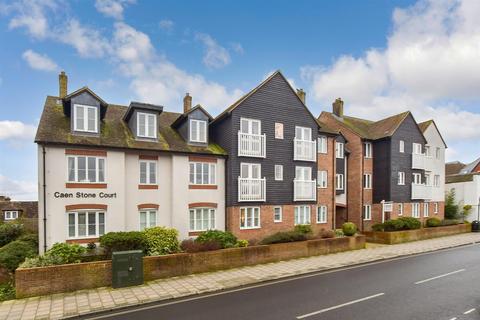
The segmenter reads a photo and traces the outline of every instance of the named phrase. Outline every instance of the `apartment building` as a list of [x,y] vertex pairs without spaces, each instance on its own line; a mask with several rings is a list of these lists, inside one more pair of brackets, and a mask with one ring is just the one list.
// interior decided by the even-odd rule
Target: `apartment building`
[[211,141],[208,133],[212,117],[199,105],[192,108],[192,97],[187,94],[184,99],[184,113],[165,112],[162,106],[135,102],[131,102],[128,107],[107,103],[86,86],[67,95],[67,76],[62,72],[59,77],[60,93],[58,97],[47,96],[35,140],[38,145],[40,252],[44,251],[57,242],[89,243],[97,241],[101,235],[111,231],[132,231],[158,225],[177,228],[181,238],[194,236],[205,229],[225,229],[225,150]]
[[[418,124],[409,111],[377,121],[356,118],[344,115],[344,105],[340,98],[333,103],[333,112],[322,112],[318,119],[340,133],[345,139],[345,145],[337,141],[337,152],[343,148],[349,152],[345,161],[346,173],[345,183],[339,178],[336,186],[346,184],[346,205],[343,210],[343,203],[336,205],[336,221],[348,220],[355,223],[363,230],[368,230],[373,224],[402,216],[411,216],[423,220],[432,216],[444,218],[444,187],[442,183],[445,178],[443,170],[446,146],[440,133],[433,120]],[[337,161],[341,154],[336,155]]]

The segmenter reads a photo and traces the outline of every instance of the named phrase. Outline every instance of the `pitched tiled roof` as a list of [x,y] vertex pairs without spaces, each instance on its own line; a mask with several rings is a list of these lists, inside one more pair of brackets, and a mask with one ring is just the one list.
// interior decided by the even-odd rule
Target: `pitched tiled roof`
[[460,171],[460,173],[464,174],[473,173],[477,167],[480,163],[480,157],[472,162],[464,166]]
[[465,166],[465,164],[458,161],[454,161],[456,162],[450,162],[445,164],[445,174],[448,175],[458,174],[462,168],[463,169]]
[[38,217],[38,201],[0,201],[0,213],[2,213],[9,210],[20,211],[22,212],[22,217],[27,218],[34,218]]
[[318,120],[316,120],[320,127],[319,131],[328,134],[333,134],[337,135],[340,133],[332,128],[331,128],[323,122],[322,121],[317,119]]
[[469,174],[458,174],[446,176],[446,183],[457,183],[473,181],[473,177],[476,175],[471,173]]
[[428,127],[433,123],[433,120],[428,120],[423,122],[422,122],[418,124],[418,125],[422,132],[425,132]]
[[106,109],[106,114],[101,124],[101,131],[100,136],[88,136],[73,134],[71,133],[70,118],[64,115],[62,105],[57,103],[58,97],[48,96],[46,100],[44,110],[42,114],[34,142],[41,143],[101,147],[123,148],[143,150],[162,151],[219,155],[226,155],[226,153],[218,144],[210,143],[207,147],[195,146],[190,145],[171,127],[172,123],[182,114],[171,112],[162,112],[159,116],[159,127],[158,142],[140,141],[135,139],[126,123],[122,120],[127,110],[126,106],[109,104]]

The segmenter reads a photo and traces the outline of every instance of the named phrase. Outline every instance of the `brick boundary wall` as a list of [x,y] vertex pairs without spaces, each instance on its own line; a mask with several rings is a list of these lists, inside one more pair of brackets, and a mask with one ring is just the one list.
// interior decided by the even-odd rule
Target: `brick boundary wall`
[[410,230],[387,232],[380,232],[366,231],[362,233],[366,236],[366,242],[371,242],[385,244],[395,244],[413,241],[422,240],[445,236],[457,234],[471,232],[471,224],[461,224],[459,225],[447,226],[424,228],[419,229],[415,230]]
[[[318,239],[305,241],[219,250],[195,253],[183,253],[151,257],[144,257],[144,281],[227,269],[232,268],[312,256],[365,248],[365,235],[356,235],[358,236],[327,239]],[[16,297],[21,298],[102,287],[111,285],[111,260],[104,261],[34,268],[17,269],[15,275]]]

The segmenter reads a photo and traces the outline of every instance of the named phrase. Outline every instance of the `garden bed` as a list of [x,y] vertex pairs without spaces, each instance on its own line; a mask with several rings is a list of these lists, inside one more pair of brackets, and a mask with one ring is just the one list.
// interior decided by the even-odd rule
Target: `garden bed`
[[[144,257],[144,277],[145,281],[184,275],[222,270],[232,268],[292,259],[365,248],[365,236],[358,235],[351,237],[343,237],[327,239],[319,239],[278,244],[253,246],[194,253],[184,253]],[[33,268],[20,268],[16,270],[15,276],[16,296],[20,298],[94,288],[111,285],[111,260],[103,261]]]
[[382,231],[364,231],[363,233],[366,237],[366,241],[369,242],[384,244],[397,244],[407,242],[427,239],[451,235],[469,232],[471,231],[471,224],[460,224],[458,225],[442,226],[417,229],[413,230],[407,230],[386,232]]

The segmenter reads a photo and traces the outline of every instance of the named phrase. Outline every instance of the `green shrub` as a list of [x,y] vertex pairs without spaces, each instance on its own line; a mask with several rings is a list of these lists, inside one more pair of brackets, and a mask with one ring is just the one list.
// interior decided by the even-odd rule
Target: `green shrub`
[[43,256],[38,256],[31,258],[26,258],[24,262],[18,267],[23,268],[25,268],[42,267],[54,265],[60,265],[65,263],[63,259],[62,258],[58,256],[46,255],[41,255]]
[[0,265],[4,267],[11,272],[14,272],[15,270],[26,258],[33,257],[37,254],[37,247],[33,246],[31,243],[23,241],[16,240],[7,244],[0,248]]
[[248,247],[249,243],[249,241],[247,240],[238,240],[236,246],[239,247]]
[[269,244],[282,243],[300,241],[308,240],[306,234],[297,232],[298,231],[289,231],[287,232],[278,232],[269,236],[266,237],[259,243],[265,245]]
[[319,237],[323,239],[331,238],[335,238],[335,231],[331,230],[328,230],[322,229],[319,234]]
[[146,240],[144,232],[134,231],[129,232],[110,232],[105,234],[100,237],[99,241],[101,246],[104,247],[107,255],[110,256],[112,252],[116,251],[139,250],[146,251]]
[[183,240],[180,246],[182,250],[182,251],[186,252],[191,253],[206,251],[210,251],[217,250],[221,249],[221,245],[218,241],[214,240],[209,241],[205,242],[200,242],[196,241],[193,239],[186,239],[184,240]]
[[145,237],[146,253],[152,256],[169,254],[181,251],[180,250],[180,245],[178,239],[178,232],[175,228],[157,227],[148,228],[143,231]]
[[86,252],[86,248],[78,244],[59,243],[55,243],[45,254],[47,256],[57,257],[62,260],[64,264],[78,263],[81,262],[81,256]]
[[401,217],[397,219],[400,220],[405,224],[404,230],[409,230],[420,229],[421,227],[421,222],[417,218],[409,217]]
[[304,234],[309,235],[313,233],[310,225],[302,224],[301,225],[297,225],[294,227],[294,231]]
[[15,299],[16,295],[14,284],[11,282],[7,282],[9,283],[4,283],[0,285],[0,301],[12,300]]
[[351,222],[347,222],[342,225],[342,230],[344,234],[344,235],[349,236],[353,236],[357,232],[357,228],[355,224]]
[[426,220],[426,226],[429,227],[437,227],[441,225],[441,220],[437,218],[433,217]]
[[342,229],[337,229],[333,232],[335,232],[335,237],[344,237],[345,235]]
[[19,237],[24,233],[24,228],[22,224],[10,223],[5,223],[0,225],[0,247],[1,247],[15,240]]
[[442,226],[456,225],[460,223],[458,220],[452,219],[444,219],[441,223]]
[[393,219],[395,220],[389,220],[384,222],[383,225],[384,231],[390,232],[391,231],[396,231],[405,230],[405,222],[401,220],[397,220]]
[[237,239],[232,233],[228,231],[213,230],[209,230],[199,234],[195,241],[202,243],[204,242],[213,241],[211,240],[217,241],[220,243],[222,248],[228,248],[235,247],[237,244]]
[[28,233],[20,236],[17,240],[28,242],[32,244],[33,246],[38,247],[39,243],[38,236],[38,234],[34,233]]
[[373,231],[378,232],[383,232],[385,229],[385,227],[383,223],[379,223],[372,225],[372,227],[371,227]]

